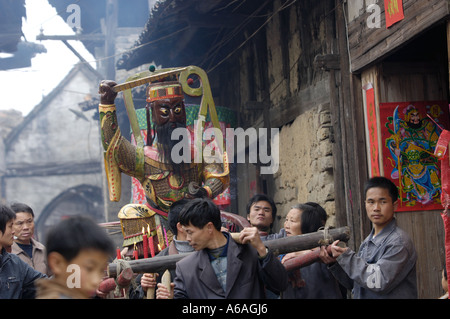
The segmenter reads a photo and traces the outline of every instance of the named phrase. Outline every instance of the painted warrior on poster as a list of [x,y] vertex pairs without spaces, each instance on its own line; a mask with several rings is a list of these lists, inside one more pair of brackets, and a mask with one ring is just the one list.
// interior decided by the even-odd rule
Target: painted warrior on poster
[[398,211],[432,210],[441,209],[440,198],[441,191],[440,166],[438,159],[433,153],[442,130],[449,128],[449,120],[448,103],[441,101],[425,102],[380,103],[380,114],[382,126],[383,154],[383,166],[385,176],[391,179],[399,188],[400,197]]

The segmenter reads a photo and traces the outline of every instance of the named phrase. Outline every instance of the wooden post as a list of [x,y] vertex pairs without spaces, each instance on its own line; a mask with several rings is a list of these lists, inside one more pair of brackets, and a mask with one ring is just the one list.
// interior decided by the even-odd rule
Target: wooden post
[[[449,82],[450,80],[450,19],[448,19],[447,22],[447,38],[448,60],[449,78]],[[450,91],[450,81],[449,83],[449,93]]]
[[332,229],[328,230],[329,242],[324,242],[324,232],[321,231],[302,235],[287,237],[279,239],[264,242],[265,246],[270,250],[276,255],[305,250],[310,249],[317,247],[321,245],[331,244],[332,241],[337,240],[347,242],[350,237],[350,231],[349,227],[342,227],[340,228]]
[[[147,299],[155,299],[155,289],[157,288],[153,287],[152,288],[148,288],[147,291],[146,295]],[[156,274],[154,273],[153,274],[153,275],[156,279]]]
[[106,26],[105,33],[105,46],[106,68],[106,79],[115,79],[115,43],[116,31],[118,24],[118,0],[106,0],[106,17],[105,22]]
[[[324,241],[324,232],[321,231],[307,234],[266,241],[264,242],[265,246],[275,255],[315,248],[321,245],[328,244],[335,240],[346,242],[350,239],[350,231],[349,227],[342,227],[340,228],[332,229],[328,230],[328,241]],[[157,257],[148,259],[132,260],[128,262],[134,273],[147,273],[162,272],[168,269],[174,269],[177,262],[192,253],[188,253],[186,254],[180,254]],[[108,277],[117,277],[117,263],[110,263],[107,269]]]
[[166,270],[163,275],[161,279],[161,283],[166,287],[169,292],[170,292],[171,286],[170,288],[171,280],[171,276],[169,270]]
[[[450,271],[450,218],[447,212],[443,212],[442,216],[444,224],[445,242],[446,269],[447,273],[447,282],[450,287],[450,276],[449,278],[448,274]],[[450,79],[450,19],[448,20],[447,21],[447,37],[448,59],[449,77],[449,81]],[[450,91],[450,81],[449,83],[449,93]],[[450,155],[449,157],[449,166],[450,164]],[[450,148],[450,143],[449,146]]]

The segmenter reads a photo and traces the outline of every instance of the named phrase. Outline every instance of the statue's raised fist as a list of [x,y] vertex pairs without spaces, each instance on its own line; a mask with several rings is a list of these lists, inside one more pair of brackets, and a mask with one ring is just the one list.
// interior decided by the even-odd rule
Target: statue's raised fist
[[99,92],[100,96],[101,104],[114,104],[114,101],[117,95],[117,92],[114,92],[112,88],[117,84],[116,82],[109,80],[102,80],[99,85]]

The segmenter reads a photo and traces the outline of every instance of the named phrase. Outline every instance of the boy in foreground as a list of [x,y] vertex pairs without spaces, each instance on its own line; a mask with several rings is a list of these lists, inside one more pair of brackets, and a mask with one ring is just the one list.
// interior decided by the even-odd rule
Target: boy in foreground
[[328,264],[330,270],[338,281],[349,289],[353,289],[353,299],[374,299],[378,298],[393,299],[408,299],[417,298],[416,265],[417,255],[412,241],[407,233],[397,227],[394,215],[398,202],[398,189],[389,179],[382,177],[373,177],[365,184],[365,205],[367,214],[373,226],[371,233],[362,243],[357,253],[348,248],[338,247],[338,240],[331,245],[332,256],[328,255],[323,245],[321,248],[320,257],[322,261]]
[[55,277],[51,279],[42,279],[37,282],[37,299],[85,299],[94,297],[97,288],[104,276],[104,272],[110,259],[114,254],[114,244],[104,230],[88,217],[77,216],[66,219],[62,221],[49,231],[46,243],[48,264]]

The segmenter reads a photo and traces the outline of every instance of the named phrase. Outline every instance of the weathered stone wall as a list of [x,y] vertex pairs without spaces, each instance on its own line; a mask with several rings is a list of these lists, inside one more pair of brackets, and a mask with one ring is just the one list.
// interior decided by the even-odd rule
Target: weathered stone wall
[[[303,1],[284,9],[271,20],[266,29],[267,38],[269,85],[271,108],[271,124],[277,126],[281,123],[279,143],[279,154],[280,166],[278,171],[274,176],[274,190],[272,195],[277,205],[278,214],[274,226],[274,230],[282,228],[287,213],[294,204],[311,201],[320,204],[329,214],[327,225],[335,226],[335,213],[331,123],[328,73],[314,67],[314,58],[324,52],[333,52],[334,42],[327,40],[327,34],[334,34],[334,22],[327,14],[331,10],[330,3],[307,1]],[[282,2],[274,1],[274,11],[282,7]]]
[[216,104],[235,108],[238,116],[238,126],[260,128],[280,128],[279,145],[272,145],[272,150],[278,146],[280,163],[279,170],[272,176],[258,175],[257,167],[250,165],[238,168],[237,187],[237,204],[234,211],[245,216],[245,208],[249,198],[256,193],[265,193],[276,200],[278,213],[274,226],[275,232],[283,226],[285,217],[291,206],[297,203],[313,201],[323,206],[329,215],[328,225],[335,225],[335,212],[332,145],[330,135],[332,124],[330,118],[330,80],[328,72],[314,65],[315,56],[336,52],[334,38],[335,30],[333,2],[308,0],[293,2],[275,0],[272,4],[268,22],[258,34],[249,40],[240,52],[231,58],[228,64],[210,78],[210,82],[215,84],[219,89]]
[[335,213],[334,198],[333,165],[331,135],[331,125],[329,105],[319,105],[296,118],[293,123],[283,126],[280,131],[279,146],[279,154],[280,164],[278,172],[274,175],[275,187],[274,200],[277,206],[278,213],[277,219],[274,225],[274,231],[282,227],[287,213],[294,204],[311,201],[319,204],[326,210],[329,217],[326,225],[334,225],[334,217]]

